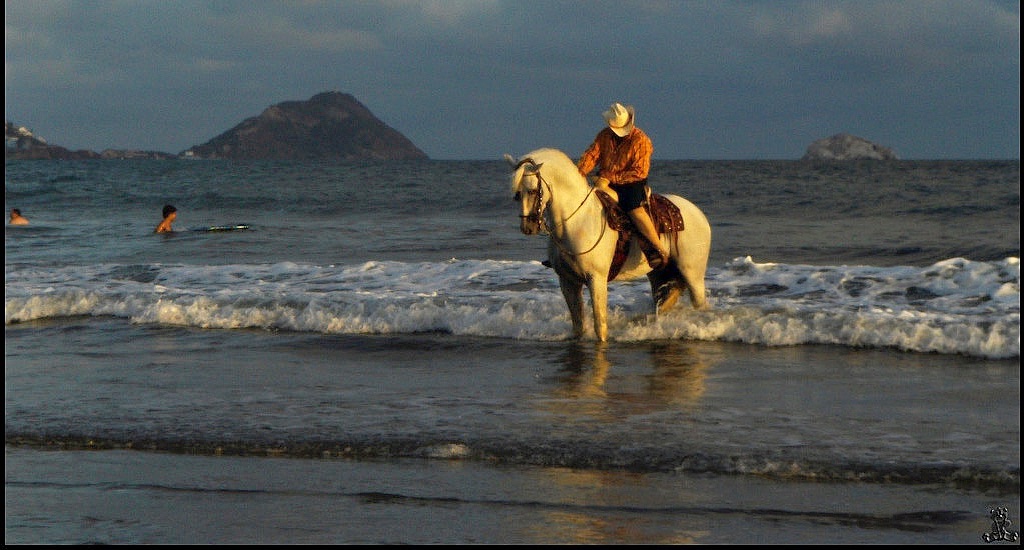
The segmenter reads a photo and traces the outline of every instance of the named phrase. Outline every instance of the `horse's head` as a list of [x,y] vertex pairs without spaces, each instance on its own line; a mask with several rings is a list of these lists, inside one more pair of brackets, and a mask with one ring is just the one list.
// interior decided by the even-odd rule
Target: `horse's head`
[[545,193],[544,188],[540,175],[541,164],[536,163],[532,158],[528,157],[518,160],[505,153],[505,158],[514,169],[512,177],[512,188],[513,198],[520,206],[520,230],[527,235],[535,235],[544,228],[543,214],[550,198],[550,193]]

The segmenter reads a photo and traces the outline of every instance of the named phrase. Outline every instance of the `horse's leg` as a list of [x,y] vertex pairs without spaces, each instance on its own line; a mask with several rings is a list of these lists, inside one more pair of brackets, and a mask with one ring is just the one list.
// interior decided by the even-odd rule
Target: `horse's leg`
[[686,288],[686,283],[674,262],[670,262],[668,267],[650,272],[647,276],[649,280],[655,307],[655,313],[660,314],[673,308]]
[[683,262],[679,271],[682,284],[689,287],[690,298],[692,307],[697,310],[704,309],[707,307],[705,284],[705,276],[706,266],[699,263],[695,263]]
[[[691,274],[683,277],[689,286],[691,303],[694,309],[705,309],[707,306],[704,274],[702,270],[691,270]],[[698,271],[701,273],[696,273]]]
[[600,342],[607,342],[607,278],[599,276],[590,276],[588,279],[588,286],[591,297],[593,313],[595,335]]
[[573,327],[573,338],[581,338],[584,330],[583,321],[583,310],[582,283],[560,276],[559,279],[561,291],[568,307]]
[[705,280],[707,261],[706,245],[696,250],[688,250],[684,248],[685,243],[680,241],[681,233],[676,233],[673,238],[673,271],[678,280],[680,295],[683,290],[689,290],[691,304],[694,309],[705,309],[707,305],[706,297]]

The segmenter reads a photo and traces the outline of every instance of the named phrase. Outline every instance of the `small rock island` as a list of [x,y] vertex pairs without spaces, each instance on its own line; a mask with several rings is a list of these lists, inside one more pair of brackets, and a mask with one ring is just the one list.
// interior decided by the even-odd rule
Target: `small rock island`
[[842,133],[814,141],[807,149],[801,160],[821,161],[846,160],[898,160],[897,156],[892,149],[871,142],[863,138],[844,133]]

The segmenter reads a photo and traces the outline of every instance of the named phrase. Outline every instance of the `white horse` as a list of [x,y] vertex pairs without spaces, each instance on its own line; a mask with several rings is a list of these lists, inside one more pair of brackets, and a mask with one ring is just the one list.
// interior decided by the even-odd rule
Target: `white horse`
[[[574,338],[581,338],[584,332],[582,287],[586,284],[591,296],[595,336],[600,341],[607,341],[607,286],[619,233],[609,226],[604,208],[591,186],[570,158],[558,149],[537,149],[518,160],[507,154],[504,158],[513,166],[512,189],[514,200],[520,204],[521,230],[525,235],[549,232],[548,258],[556,273],[572,319]],[[643,236],[634,236],[625,262],[615,279],[628,280],[647,275],[650,281],[657,314],[674,306],[683,291],[689,290],[691,303],[696,310],[706,308],[704,277],[710,250],[711,230],[705,215],[690,201],[676,195],[664,195],[680,209],[684,223],[683,231],[659,235],[671,254],[671,260],[666,267],[653,271],[637,242]]]

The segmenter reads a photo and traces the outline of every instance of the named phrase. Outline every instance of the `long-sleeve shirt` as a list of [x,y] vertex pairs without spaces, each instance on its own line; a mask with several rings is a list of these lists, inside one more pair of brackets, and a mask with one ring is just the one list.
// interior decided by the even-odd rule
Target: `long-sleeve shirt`
[[604,128],[598,133],[593,142],[583,154],[577,163],[578,170],[586,177],[597,165],[599,170],[598,175],[607,179],[614,184],[634,183],[648,178],[653,147],[652,142],[645,133],[635,126],[629,135],[619,138],[608,128]]

